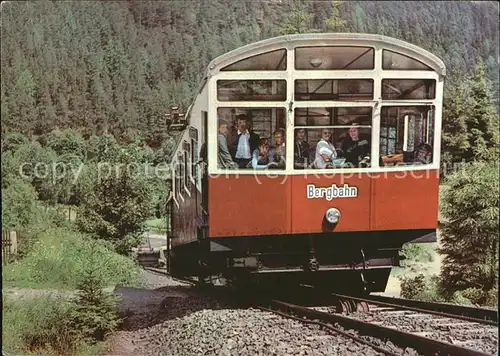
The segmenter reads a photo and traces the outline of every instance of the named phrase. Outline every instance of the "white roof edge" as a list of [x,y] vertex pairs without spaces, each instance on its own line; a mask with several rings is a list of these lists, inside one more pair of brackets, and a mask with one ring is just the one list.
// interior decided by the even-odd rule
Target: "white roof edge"
[[389,50],[395,50],[421,61],[436,71],[439,75],[446,76],[446,68],[444,62],[438,57],[425,49],[402,40],[391,37],[376,34],[354,33],[315,33],[313,34],[297,34],[280,36],[252,43],[241,47],[220,56],[211,61],[208,66],[207,73],[221,68],[239,60],[275,49],[297,46],[309,41],[324,42],[323,45],[335,45],[335,42],[341,42],[341,44],[345,44],[349,42],[354,45],[357,42],[367,45],[371,44],[378,44],[382,47],[387,46]]

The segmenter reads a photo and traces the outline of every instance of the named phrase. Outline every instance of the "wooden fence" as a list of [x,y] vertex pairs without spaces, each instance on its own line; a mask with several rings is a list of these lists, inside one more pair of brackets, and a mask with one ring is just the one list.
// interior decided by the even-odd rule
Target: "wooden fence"
[[4,265],[10,262],[14,261],[17,254],[18,243],[17,238],[17,233],[14,231],[2,230],[2,262]]

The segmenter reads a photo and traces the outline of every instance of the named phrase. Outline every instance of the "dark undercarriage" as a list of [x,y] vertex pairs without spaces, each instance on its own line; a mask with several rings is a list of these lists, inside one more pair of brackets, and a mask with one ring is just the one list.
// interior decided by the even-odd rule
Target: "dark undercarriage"
[[172,247],[169,269],[174,276],[197,276],[208,281],[214,276],[222,277],[232,283],[247,283],[255,282],[272,286],[287,284],[308,284],[339,291],[384,292],[392,266],[399,266],[400,259],[399,252],[403,244],[411,241],[420,242],[436,242],[435,230],[400,230],[396,231],[355,232],[319,234],[284,235],[262,236],[246,236],[222,238],[203,238],[201,231],[198,241],[189,244]]

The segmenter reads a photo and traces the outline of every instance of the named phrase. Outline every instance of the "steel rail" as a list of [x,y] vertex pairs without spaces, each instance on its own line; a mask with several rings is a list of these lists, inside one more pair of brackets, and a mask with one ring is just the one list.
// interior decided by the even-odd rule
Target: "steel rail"
[[401,347],[409,347],[425,355],[432,354],[460,356],[464,355],[471,356],[485,356],[489,354],[443,342],[437,340],[387,327],[335,314],[320,312],[309,308],[280,301],[272,300],[272,305],[278,308],[282,308],[293,311],[299,316],[320,320],[325,322],[336,323],[345,328],[354,329],[365,335],[380,338],[388,338],[393,343]]
[[368,346],[386,355],[394,356],[398,356],[400,355],[389,350],[383,348],[375,344],[360,338],[350,333],[344,331],[322,322],[314,320],[309,320],[300,318],[292,315],[288,313],[285,313],[280,311],[259,306],[258,309],[264,311],[274,313],[282,316],[288,318],[299,321],[303,323],[318,325],[329,330],[347,337],[352,339],[357,342]]
[[[333,296],[338,298],[374,304],[381,306],[390,307],[395,309],[413,311],[428,314],[434,315],[442,317],[462,320],[472,322],[488,325],[497,326],[497,322],[478,318],[469,316],[465,316],[459,313],[458,311],[454,313],[448,313],[437,311],[433,309],[432,304],[430,309],[426,308],[419,308],[411,306],[404,302],[401,305],[399,302],[401,299],[393,298],[391,302],[388,302],[371,299],[370,297],[364,298],[357,297],[353,296],[343,295],[334,293]],[[423,307],[427,306],[427,302],[420,302]],[[403,299],[402,299],[402,301],[407,301]]]
[[386,296],[369,295],[366,299],[371,302],[380,302],[391,303],[409,307],[418,308],[429,311],[435,311],[459,316],[458,315],[466,316],[477,319],[488,320],[494,322],[490,325],[498,326],[498,313],[495,309],[490,309],[466,306],[432,302],[428,302],[398,298],[384,297]]

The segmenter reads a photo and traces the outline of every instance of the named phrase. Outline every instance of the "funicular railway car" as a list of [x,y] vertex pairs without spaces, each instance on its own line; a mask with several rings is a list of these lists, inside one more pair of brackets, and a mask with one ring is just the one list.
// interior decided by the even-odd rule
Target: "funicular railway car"
[[445,67],[440,59],[423,49],[397,39],[371,34],[336,34],[330,33],[281,36],[248,45],[218,57],[209,64],[195,101],[186,114],[186,124],[172,163],[174,175],[174,198],[169,268],[174,275],[222,276],[232,281],[265,278],[374,292],[384,291],[391,268],[399,263],[399,251],[404,243],[426,236],[435,237],[438,213],[438,183],[442,102]]

